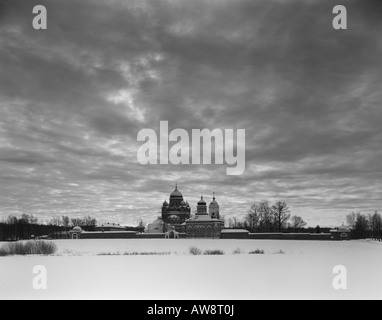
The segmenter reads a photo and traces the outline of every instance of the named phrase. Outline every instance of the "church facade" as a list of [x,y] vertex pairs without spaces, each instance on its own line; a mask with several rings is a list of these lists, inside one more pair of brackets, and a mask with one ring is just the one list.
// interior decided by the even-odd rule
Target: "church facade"
[[220,218],[219,206],[216,200],[214,194],[213,200],[209,206],[209,210],[207,213],[207,204],[204,200],[203,195],[197,205],[197,210],[196,214],[185,222],[185,229],[187,238],[196,238],[221,239],[221,232],[224,227],[224,222]]
[[169,202],[165,201],[162,206],[162,213],[161,218],[149,225],[147,229],[149,233],[156,231],[162,230],[166,231],[172,228],[178,232],[185,233],[187,238],[205,238],[220,239],[221,235],[221,231],[224,227],[224,222],[220,220],[220,208],[214,193],[212,202],[211,202],[208,207],[202,196],[197,205],[197,210],[193,216],[191,212],[191,206],[185,200],[177,185],[176,185],[175,190],[171,193]]
[[170,198],[168,204],[167,200],[163,203],[162,210],[162,221],[167,224],[176,225],[180,225],[184,223],[188,219],[191,217],[191,208],[188,202],[185,202],[182,193],[178,190],[178,186],[176,184],[175,190],[171,193]]

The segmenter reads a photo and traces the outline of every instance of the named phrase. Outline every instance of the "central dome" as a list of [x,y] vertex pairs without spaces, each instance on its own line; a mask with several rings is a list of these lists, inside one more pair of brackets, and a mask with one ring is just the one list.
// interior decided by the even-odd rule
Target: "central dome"
[[181,192],[179,191],[177,185],[175,189],[173,192],[170,196],[172,198],[182,198],[183,200],[183,196]]

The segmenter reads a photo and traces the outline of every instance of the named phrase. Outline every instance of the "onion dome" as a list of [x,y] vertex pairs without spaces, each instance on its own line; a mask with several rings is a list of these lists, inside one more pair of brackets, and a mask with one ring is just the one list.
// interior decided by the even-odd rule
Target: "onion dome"
[[215,196],[215,192],[214,194],[213,196],[213,200],[210,204],[210,206],[220,207],[219,206],[218,201],[217,203]]
[[200,206],[206,205],[206,203],[203,198],[203,196],[202,196],[200,201],[198,203],[199,207]]
[[171,193],[170,198],[182,198],[183,200],[183,196],[182,193],[178,190],[178,186],[176,184],[176,187],[172,194]]
[[163,207],[168,207],[169,205],[166,199],[164,203],[163,202]]
[[181,204],[181,206],[186,206],[187,205],[185,201],[182,201]]

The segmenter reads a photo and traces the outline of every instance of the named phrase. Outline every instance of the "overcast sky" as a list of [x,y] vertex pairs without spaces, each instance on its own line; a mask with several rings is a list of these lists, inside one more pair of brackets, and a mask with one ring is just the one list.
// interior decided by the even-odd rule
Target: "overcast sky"
[[[62,215],[73,217],[92,215],[100,221],[135,225],[138,217],[149,223],[159,215],[162,203],[173,190],[176,183],[194,209],[201,193],[210,201],[214,190],[224,216],[244,216],[253,201],[287,201],[293,214],[301,215],[310,225],[336,226],[345,221],[345,215],[353,211],[368,213],[381,209],[382,171],[382,90],[382,2],[375,0],[333,1],[311,0],[63,0],[0,0],[0,220],[11,214],[31,213],[43,220]],[[144,128],[158,129],[160,120],[167,120],[171,129],[247,129],[247,168],[243,176],[227,176],[225,166],[142,166],[137,163],[137,133]],[[35,31],[32,27],[32,8],[39,3],[48,8],[48,31]],[[347,4],[349,30],[335,31],[332,26],[333,5]]]

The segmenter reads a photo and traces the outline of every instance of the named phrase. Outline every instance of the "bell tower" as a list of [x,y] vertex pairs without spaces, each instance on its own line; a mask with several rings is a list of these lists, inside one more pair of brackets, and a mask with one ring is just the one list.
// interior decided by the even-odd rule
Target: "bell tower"
[[207,210],[207,204],[204,200],[202,195],[201,197],[201,200],[198,202],[197,207],[197,213],[195,214],[200,215],[208,215]]
[[213,201],[210,203],[209,208],[209,215],[210,215],[212,219],[220,219],[220,207],[216,200],[215,193],[213,193]]

